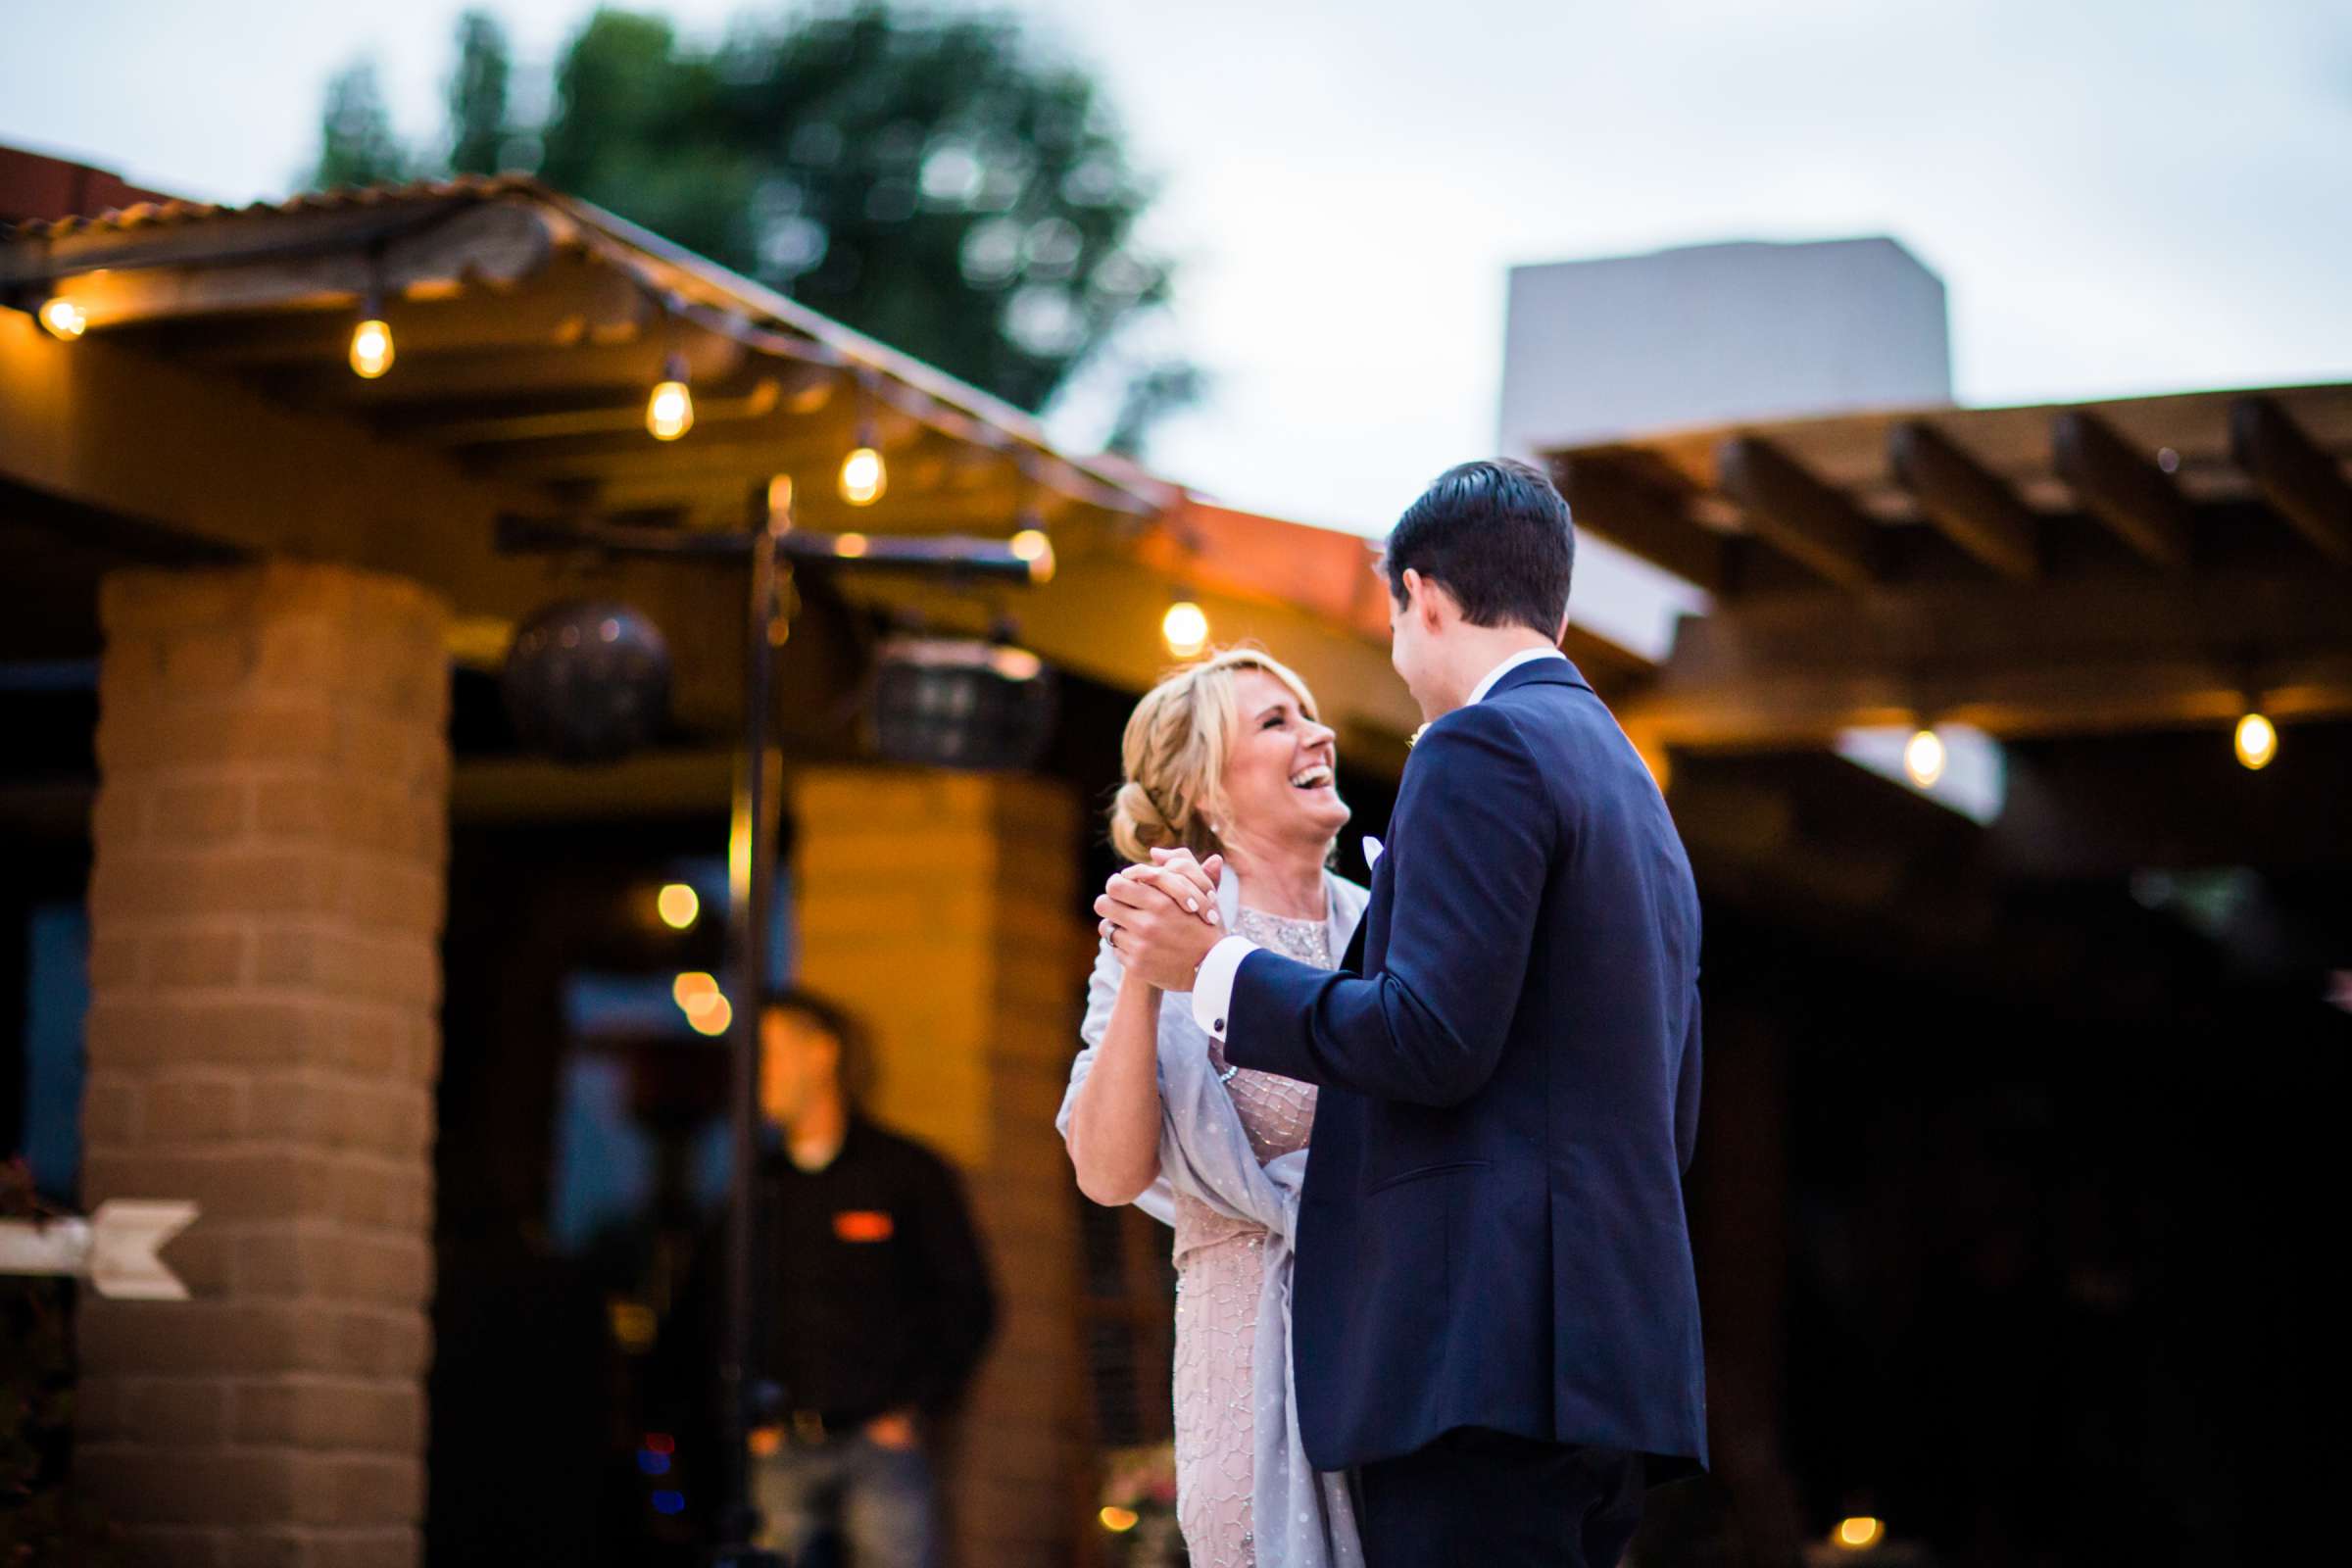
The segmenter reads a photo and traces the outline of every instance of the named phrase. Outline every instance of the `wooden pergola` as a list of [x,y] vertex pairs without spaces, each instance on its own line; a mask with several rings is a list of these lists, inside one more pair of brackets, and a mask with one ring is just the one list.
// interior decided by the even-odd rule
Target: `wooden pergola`
[[1957,721],[2008,738],[2224,726],[2255,708],[2285,724],[2352,713],[2352,385],[2139,398],[2051,407],[1890,411],[1671,432],[1556,451],[1547,456],[1580,524],[1708,591],[1713,608],[1684,624],[1670,658],[1620,714],[1644,750],[1786,750],[1815,747],[1847,727]]

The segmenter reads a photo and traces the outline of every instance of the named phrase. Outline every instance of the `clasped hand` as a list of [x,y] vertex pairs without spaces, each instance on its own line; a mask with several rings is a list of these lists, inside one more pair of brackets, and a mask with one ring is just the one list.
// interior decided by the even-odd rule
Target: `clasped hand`
[[1152,863],[1130,865],[1109,879],[1102,896],[1094,901],[1101,934],[1106,938],[1128,971],[1160,991],[1190,991],[1200,964],[1226,932],[1217,904],[1217,888],[1224,868],[1222,856],[1212,855],[1203,863],[1182,849],[1152,851]]

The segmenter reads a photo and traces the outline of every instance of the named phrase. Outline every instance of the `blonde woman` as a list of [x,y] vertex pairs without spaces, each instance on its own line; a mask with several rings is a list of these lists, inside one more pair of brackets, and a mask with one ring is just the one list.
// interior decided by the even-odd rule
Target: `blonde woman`
[[[1289,1388],[1291,1246],[1317,1091],[1309,1084],[1231,1067],[1186,1004],[1124,971],[1115,923],[1103,921],[1079,1053],[1058,1119],[1082,1191],[1102,1204],[1135,1203],[1174,1227],[1178,1297],[1173,1381],[1179,1518],[1196,1568],[1342,1568],[1363,1560],[1341,1477],[1317,1474],[1305,1460]],[[1245,647],[1174,672],[1140,701],[1124,731],[1124,782],[1111,808],[1111,842],[1131,864],[1121,876],[1156,886],[1200,918],[1310,964],[1336,968],[1367,902],[1365,890],[1327,869],[1334,840],[1350,815],[1335,787],[1336,740],[1300,678],[1265,653]],[[1216,881],[1191,880],[1152,864],[1152,850],[1189,850]]]

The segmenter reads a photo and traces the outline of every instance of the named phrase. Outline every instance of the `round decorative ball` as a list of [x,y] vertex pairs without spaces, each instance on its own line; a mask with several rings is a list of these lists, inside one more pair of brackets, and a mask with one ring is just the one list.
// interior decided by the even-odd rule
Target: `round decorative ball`
[[653,741],[667,718],[671,657],[660,629],[638,610],[615,602],[579,600],[561,602],[538,611],[518,628],[503,669],[502,690],[511,720],[524,746],[565,761],[579,763],[614,760]]

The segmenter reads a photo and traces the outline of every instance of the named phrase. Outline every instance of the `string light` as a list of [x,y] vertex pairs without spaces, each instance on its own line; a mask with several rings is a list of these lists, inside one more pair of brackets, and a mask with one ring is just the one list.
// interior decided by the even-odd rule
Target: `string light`
[[2235,728],[2234,747],[2237,759],[2248,770],[2259,770],[2267,766],[2277,756],[2278,740],[2275,725],[2259,710],[2249,710],[2239,720]]
[[672,353],[665,360],[662,378],[652,390],[647,405],[646,423],[649,433],[659,441],[676,441],[692,428],[695,416],[691,393],[687,384],[687,368],[682,354]]
[[691,1027],[705,1036],[723,1036],[732,1020],[731,1006],[712,976],[706,972],[680,973],[673,982],[673,999],[685,1014]]
[[1016,532],[1007,543],[1013,557],[1030,564],[1030,581],[1041,584],[1051,581],[1057,567],[1051,539],[1042,529],[1031,527]]
[[1879,1544],[1885,1537],[1885,1526],[1883,1521],[1875,1517],[1855,1516],[1840,1521],[1832,1537],[1838,1546],[1850,1550],[1865,1550]]
[[62,341],[72,341],[80,337],[87,327],[87,315],[77,303],[61,297],[51,297],[41,304],[36,314],[41,325],[54,337]]
[[845,456],[838,476],[838,490],[843,500],[853,507],[868,507],[882,498],[888,486],[887,466],[878,448],[870,405],[875,394],[869,375],[861,371],[858,377],[858,414],[855,448]]
[[845,456],[839,475],[839,489],[843,499],[851,505],[861,507],[871,505],[881,498],[887,487],[887,468],[881,454],[874,446],[862,444]]
[[1188,599],[1172,604],[1164,615],[1160,628],[1163,641],[1171,654],[1179,659],[1190,659],[1200,653],[1207,643],[1209,635],[1208,619],[1200,606]]
[[658,910],[663,922],[673,929],[683,931],[691,928],[699,918],[700,903],[698,894],[692,886],[682,883],[670,883],[662,888],[658,897]]
[[1916,786],[1923,790],[1931,788],[1943,776],[1947,760],[1946,749],[1941,737],[1932,728],[1924,727],[1915,732],[1905,747],[1903,757],[1906,774]]
[[386,373],[394,364],[395,352],[392,333],[384,315],[380,291],[370,288],[363,303],[360,319],[354,327],[348,355],[351,369],[363,379],[375,379]]
[[1134,1510],[1114,1505],[1109,1505],[1100,1509],[1099,1520],[1105,1530],[1114,1533],[1124,1533],[1134,1530],[1140,1521],[1140,1517]]

